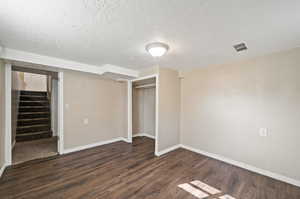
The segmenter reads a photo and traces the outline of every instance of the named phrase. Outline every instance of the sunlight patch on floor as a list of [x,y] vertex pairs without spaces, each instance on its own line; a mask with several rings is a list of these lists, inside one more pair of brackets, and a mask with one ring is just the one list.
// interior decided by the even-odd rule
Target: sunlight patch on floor
[[189,182],[193,185],[199,188],[212,195],[221,193],[221,191],[217,189],[202,182],[198,180],[194,180],[196,181]]
[[235,198],[227,194],[223,195],[221,194],[222,192],[216,188],[209,185],[205,183],[198,180],[194,180],[189,183],[186,183],[178,185],[178,187],[186,191],[196,197],[200,199],[202,199],[210,197],[215,197],[219,199],[235,199]]
[[222,199],[235,199],[235,198],[229,195],[225,195],[218,198]]
[[184,190],[188,192],[198,198],[201,199],[208,197],[209,195],[203,192],[198,189],[194,188],[194,187],[187,183],[183,184],[177,186]]

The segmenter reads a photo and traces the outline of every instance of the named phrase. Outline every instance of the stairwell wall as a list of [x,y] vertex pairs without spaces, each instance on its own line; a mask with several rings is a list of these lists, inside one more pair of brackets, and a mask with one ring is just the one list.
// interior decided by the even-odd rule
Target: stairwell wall
[[24,81],[24,72],[12,71],[12,113],[11,111],[12,117],[12,148],[14,147],[15,143],[16,136],[17,124],[18,111],[19,103],[20,91],[25,89],[26,85]]

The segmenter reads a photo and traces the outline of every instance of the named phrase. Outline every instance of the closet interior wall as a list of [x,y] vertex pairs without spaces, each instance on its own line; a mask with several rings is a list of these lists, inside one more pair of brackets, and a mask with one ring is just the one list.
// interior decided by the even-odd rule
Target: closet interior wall
[[133,136],[141,135],[149,137],[155,138],[155,103],[156,105],[155,98],[156,91],[155,86],[155,79],[152,79],[147,81],[141,82],[136,82],[133,84],[132,99],[132,116],[133,116],[132,120],[132,124]]

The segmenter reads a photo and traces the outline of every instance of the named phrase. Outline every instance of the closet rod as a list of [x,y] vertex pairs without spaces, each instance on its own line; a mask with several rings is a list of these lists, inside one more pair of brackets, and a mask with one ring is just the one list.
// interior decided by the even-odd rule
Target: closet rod
[[134,87],[136,88],[145,88],[154,87],[157,85],[154,83],[152,84],[148,84],[137,86]]

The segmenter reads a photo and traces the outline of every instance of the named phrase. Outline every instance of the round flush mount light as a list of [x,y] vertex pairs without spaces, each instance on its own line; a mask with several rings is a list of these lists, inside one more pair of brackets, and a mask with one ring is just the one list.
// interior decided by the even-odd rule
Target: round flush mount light
[[155,43],[151,43],[147,45],[146,46],[146,50],[152,55],[150,56],[156,57],[160,57],[164,55],[169,49],[169,46],[166,44],[158,42],[153,42]]

